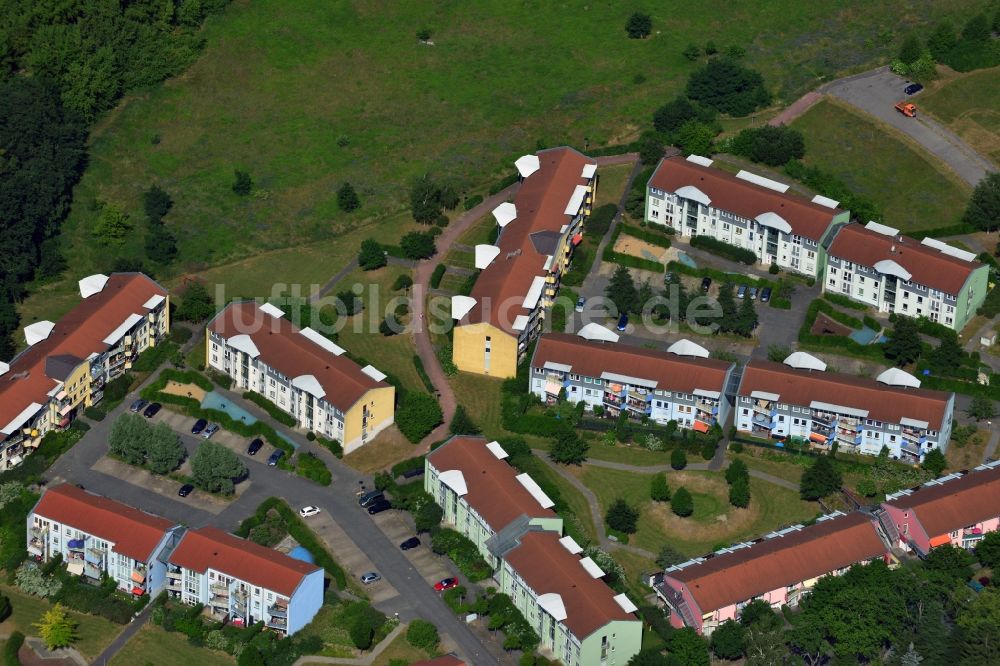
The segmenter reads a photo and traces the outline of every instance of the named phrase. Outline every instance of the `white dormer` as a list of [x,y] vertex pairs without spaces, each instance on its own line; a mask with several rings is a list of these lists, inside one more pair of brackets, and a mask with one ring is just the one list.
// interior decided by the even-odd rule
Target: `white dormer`
[[85,299],[103,290],[109,280],[108,276],[101,274],[94,274],[79,280],[78,284],[81,297]]
[[27,345],[30,347],[48,338],[55,326],[53,322],[45,320],[34,323],[24,328],[24,333]]

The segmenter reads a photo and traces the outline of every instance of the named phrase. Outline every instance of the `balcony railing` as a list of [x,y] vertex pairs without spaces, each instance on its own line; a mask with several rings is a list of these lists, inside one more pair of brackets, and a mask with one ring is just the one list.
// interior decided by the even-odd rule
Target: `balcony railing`
[[287,617],[287,611],[288,613],[287,605],[278,604],[274,604],[268,608],[268,613],[273,616],[278,617]]

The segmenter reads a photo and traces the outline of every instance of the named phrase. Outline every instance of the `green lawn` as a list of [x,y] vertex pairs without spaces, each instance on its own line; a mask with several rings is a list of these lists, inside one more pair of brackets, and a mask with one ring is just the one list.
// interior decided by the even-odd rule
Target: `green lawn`
[[144,664],[155,664],[159,666],[230,666],[236,663],[235,659],[226,653],[192,646],[183,634],[174,632],[167,632],[158,626],[146,625],[134,636],[110,662],[110,666],[132,666]]
[[986,157],[992,159],[994,163],[1000,165],[1000,68],[991,68],[957,76],[951,79],[929,84],[927,90],[918,97],[917,102],[921,110],[934,116],[948,126]]
[[[80,613],[70,610],[70,614],[77,623],[77,640],[72,645],[87,658],[92,659],[99,655],[124,628],[101,617]],[[18,630],[27,635],[38,635],[37,629],[33,626],[51,606],[49,602],[39,598],[23,594],[15,588],[5,585],[0,585],[0,592],[9,598],[12,606],[12,614],[5,622],[5,626],[9,626],[9,631]]]
[[618,204],[624,191],[630,173],[633,167],[631,164],[600,167],[598,171],[599,183],[594,208],[609,203]]
[[822,101],[791,124],[806,137],[805,162],[836,175],[856,191],[869,197],[881,205],[885,223],[905,231],[913,231],[956,223],[965,207],[969,192],[956,176],[944,171],[944,166],[921,150],[912,146],[887,126],[830,101]]
[[447,265],[460,268],[475,269],[475,253],[456,249],[452,249],[446,256],[443,261]]
[[497,225],[496,221],[491,212],[487,214],[475,222],[459,237],[459,243],[473,247],[478,244],[491,244]]

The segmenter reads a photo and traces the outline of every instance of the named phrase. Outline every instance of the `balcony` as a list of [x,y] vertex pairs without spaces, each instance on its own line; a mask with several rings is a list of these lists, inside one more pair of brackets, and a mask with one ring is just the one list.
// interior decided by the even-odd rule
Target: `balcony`
[[130,577],[131,581],[139,585],[144,585],[146,578],[146,571],[145,567],[140,566],[135,568],[131,573]]
[[273,617],[279,617],[283,618],[287,617],[288,608],[287,607],[287,602],[283,603],[277,603],[273,604],[267,609],[269,614]]
[[287,631],[287,618],[273,617],[268,620],[267,625],[270,628],[276,629],[282,631]]
[[103,566],[106,554],[103,550],[95,548],[88,548],[85,553],[84,559],[88,563],[99,566]]
[[711,415],[718,415],[718,404],[705,401],[699,401],[695,404],[697,409]]
[[97,566],[88,562],[84,565],[84,569],[83,574],[87,577],[95,580],[99,580],[103,573],[101,569]]

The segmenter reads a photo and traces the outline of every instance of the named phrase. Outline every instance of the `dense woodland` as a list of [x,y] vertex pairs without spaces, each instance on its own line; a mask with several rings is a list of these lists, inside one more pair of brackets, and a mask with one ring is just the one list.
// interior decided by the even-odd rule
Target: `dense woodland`
[[57,275],[65,268],[55,238],[71,203],[72,190],[86,165],[86,139],[89,125],[101,113],[111,108],[124,92],[159,82],[184,70],[197,56],[202,46],[197,30],[206,16],[223,8],[228,0],[4,0],[0,5],[0,240],[0,360],[10,360],[14,350],[12,336],[20,326],[14,304],[25,295],[25,284],[33,279]]

